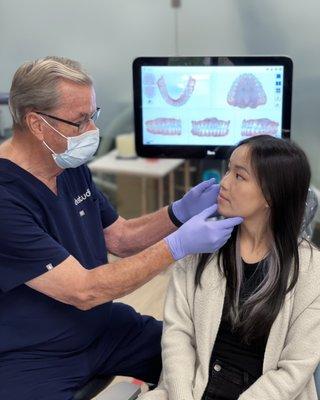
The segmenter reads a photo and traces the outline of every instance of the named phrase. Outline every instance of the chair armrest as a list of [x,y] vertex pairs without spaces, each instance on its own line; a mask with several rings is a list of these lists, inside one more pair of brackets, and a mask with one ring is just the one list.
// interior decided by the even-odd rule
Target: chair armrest
[[140,386],[134,384],[129,382],[122,382],[109,386],[94,399],[99,400],[135,400],[141,392],[141,390]]

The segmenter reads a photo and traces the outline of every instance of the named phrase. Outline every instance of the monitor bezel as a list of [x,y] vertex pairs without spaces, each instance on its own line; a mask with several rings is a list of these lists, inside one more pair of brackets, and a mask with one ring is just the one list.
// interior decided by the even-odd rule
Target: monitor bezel
[[143,138],[142,92],[141,77],[141,69],[145,66],[269,66],[284,66],[283,94],[281,138],[290,138],[291,124],[292,88],[293,63],[291,58],[286,56],[203,56],[197,57],[139,57],[134,60],[132,65],[133,75],[134,124],[135,128],[135,143],[138,156],[142,157],[177,158],[210,158],[223,159],[227,157],[232,146],[226,146],[190,145],[186,146],[182,145],[143,145]]

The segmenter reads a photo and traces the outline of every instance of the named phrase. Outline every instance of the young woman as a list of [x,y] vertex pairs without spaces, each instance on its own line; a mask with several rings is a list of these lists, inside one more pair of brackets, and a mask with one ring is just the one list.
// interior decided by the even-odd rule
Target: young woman
[[300,237],[302,222],[310,179],[310,167],[304,152],[292,142],[264,135],[243,140],[232,153],[227,171],[221,183],[218,199],[218,213],[224,217],[239,216],[244,218],[243,223],[234,229],[228,242],[215,254],[204,254],[183,259],[175,269],[168,290],[165,308],[162,345],[163,373],[160,385],[154,390],[144,395],[143,400],[157,399],[184,400],[317,400],[313,373],[320,360],[320,252]]

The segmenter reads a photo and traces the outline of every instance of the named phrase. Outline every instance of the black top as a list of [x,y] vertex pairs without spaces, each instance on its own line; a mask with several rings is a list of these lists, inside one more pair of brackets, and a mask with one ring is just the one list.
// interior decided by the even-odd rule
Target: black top
[[[211,359],[211,363],[217,359],[231,365],[232,366],[246,371],[251,375],[257,378],[262,375],[262,370],[264,354],[269,332],[262,337],[255,339],[249,344],[243,343],[240,333],[236,330],[232,331],[232,327],[227,317],[227,310],[226,301],[225,301],[220,325],[214,346]],[[244,279],[240,296],[242,300],[245,295],[246,297],[253,292],[256,287],[260,284],[263,279],[262,267],[261,263],[250,264],[243,262],[244,268]]]

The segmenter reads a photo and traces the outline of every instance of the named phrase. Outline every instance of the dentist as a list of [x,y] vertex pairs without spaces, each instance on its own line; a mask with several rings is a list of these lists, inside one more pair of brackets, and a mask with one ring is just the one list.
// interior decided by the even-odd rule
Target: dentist
[[[13,119],[13,137],[0,146],[0,381],[0,398],[8,400],[25,399],[70,400],[78,388],[95,375],[128,375],[150,382],[157,382],[161,371],[161,352],[160,343],[162,323],[148,316],[141,316],[130,307],[113,300],[131,292],[148,281],[175,261],[188,254],[211,253],[221,247],[230,236],[234,226],[243,221],[238,217],[217,221],[206,220],[217,210],[216,200],[220,188],[211,181],[204,182],[190,190],[183,198],[152,214],[129,220],[119,216],[102,193],[94,186],[89,169],[84,165],[95,155],[99,142],[99,131],[95,124],[100,112],[97,106],[92,80],[77,62],[60,57],[49,57],[23,64],[15,73],[10,92],[10,108]],[[107,252],[123,257],[119,261],[108,263]]]

